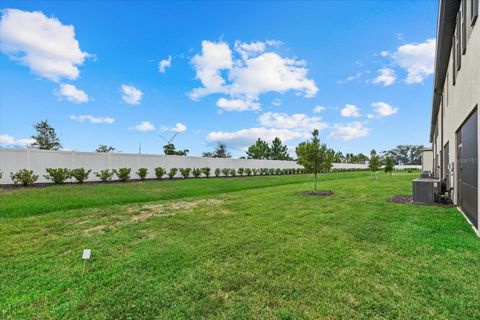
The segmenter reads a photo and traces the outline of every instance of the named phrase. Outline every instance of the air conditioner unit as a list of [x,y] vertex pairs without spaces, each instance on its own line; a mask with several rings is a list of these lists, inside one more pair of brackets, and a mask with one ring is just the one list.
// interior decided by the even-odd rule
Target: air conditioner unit
[[440,180],[436,179],[426,178],[417,178],[412,181],[413,189],[413,202],[424,203],[433,203],[437,201],[441,192],[441,185]]

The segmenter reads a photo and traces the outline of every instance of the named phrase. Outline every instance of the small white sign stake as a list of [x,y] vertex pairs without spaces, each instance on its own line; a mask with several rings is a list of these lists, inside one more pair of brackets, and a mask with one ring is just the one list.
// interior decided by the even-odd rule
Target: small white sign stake
[[82,276],[83,277],[85,270],[86,261],[89,259],[90,259],[91,253],[91,249],[84,249],[83,252],[82,257],[83,261],[83,265]]

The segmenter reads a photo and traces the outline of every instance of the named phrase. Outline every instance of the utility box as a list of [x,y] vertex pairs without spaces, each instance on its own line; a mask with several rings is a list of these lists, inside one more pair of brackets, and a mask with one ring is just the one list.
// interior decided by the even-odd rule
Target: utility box
[[413,193],[413,202],[424,203],[434,203],[440,194],[441,190],[441,185],[440,180],[436,179],[428,178],[417,178],[412,181]]

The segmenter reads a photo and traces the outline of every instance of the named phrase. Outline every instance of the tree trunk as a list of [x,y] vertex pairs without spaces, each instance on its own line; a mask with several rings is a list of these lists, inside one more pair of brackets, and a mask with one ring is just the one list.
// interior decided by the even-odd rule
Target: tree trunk
[[314,179],[314,192],[318,191],[317,190],[317,173],[315,170]]

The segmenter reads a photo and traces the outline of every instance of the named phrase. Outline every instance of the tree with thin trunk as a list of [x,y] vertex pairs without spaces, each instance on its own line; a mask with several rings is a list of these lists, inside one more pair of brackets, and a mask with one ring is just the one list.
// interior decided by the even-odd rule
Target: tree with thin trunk
[[31,137],[35,141],[28,147],[44,150],[58,150],[62,148],[62,145],[53,127],[51,127],[47,120],[43,120],[33,125],[34,129],[35,129],[37,134]]
[[377,154],[376,150],[371,150],[371,151],[368,168],[371,170],[375,177],[376,180],[378,178],[377,173],[380,167],[380,158]]
[[314,192],[318,191],[317,190],[317,173],[322,172],[329,171],[332,166],[332,162],[333,158],[329,154],[328,150],[325,144],[321,144],[318,136],[319,132],[316,128],[312,133],[312,138],[308,141],[300,143],[296,149],[296,153],[298,158],[297,163],[301,165],[309,172],[314,173]]
[[385,166],[384,170],[386,173],[390,173],[391,176],[394,168],[394,161],[392,157],[391,156],[387,156],[385,159]]

